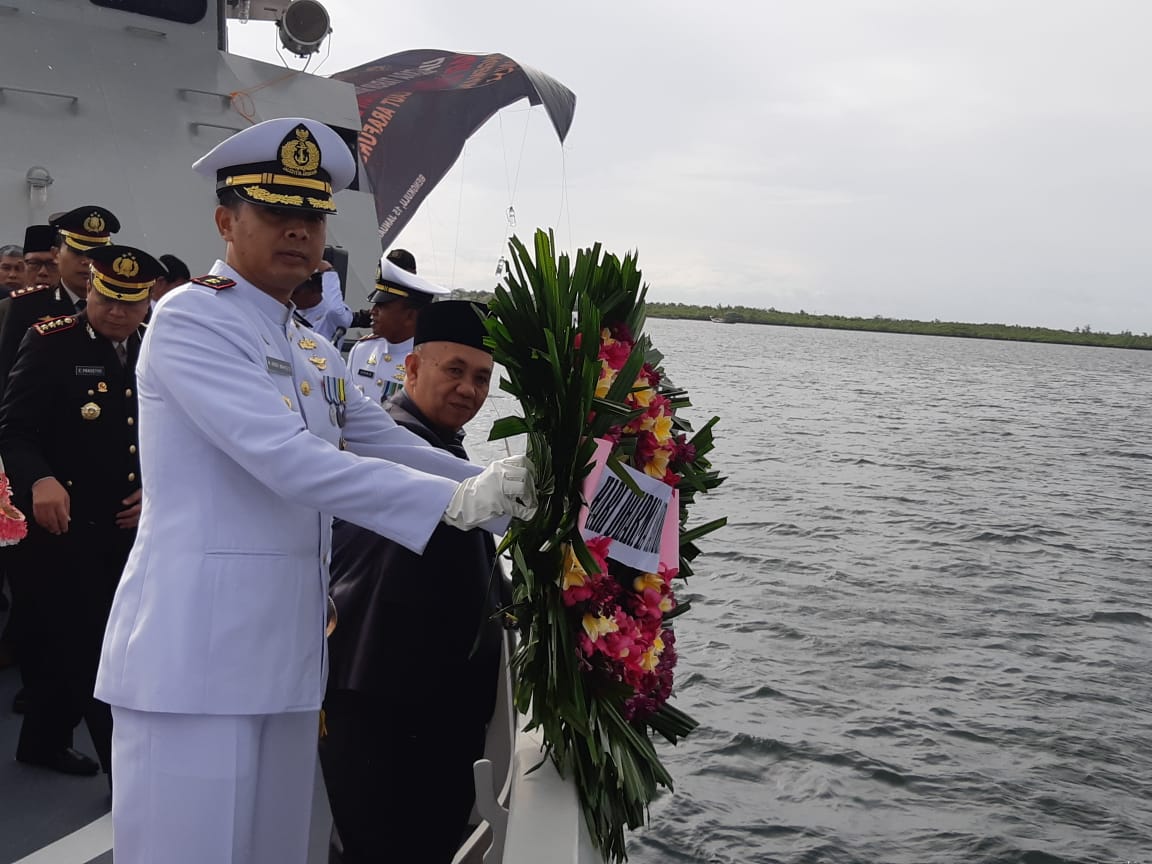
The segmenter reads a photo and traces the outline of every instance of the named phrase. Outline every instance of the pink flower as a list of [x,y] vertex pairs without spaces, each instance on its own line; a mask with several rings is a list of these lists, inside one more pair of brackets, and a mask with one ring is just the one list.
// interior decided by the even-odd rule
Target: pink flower
[[631,353],[632,347],[630,343],[609,340],[601,344],[599,359],[605,363],[612,369],[617,372],[622,369]]

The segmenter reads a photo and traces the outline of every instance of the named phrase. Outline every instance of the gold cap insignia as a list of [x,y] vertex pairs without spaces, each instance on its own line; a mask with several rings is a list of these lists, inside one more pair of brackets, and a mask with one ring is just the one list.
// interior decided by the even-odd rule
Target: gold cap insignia
[[282,144],[280,150],[280,160],[281,166],[285,172],[294,176],[305,177],[310,177],[315,175],[319,169],[321,161],[321,152],[319,147],[312,139],[310,131],[301,123],[296,128],[293,135],[289,135]]
[[106,224],[102,216],[98,213],[93,212],[85,219],[83,224],[86,230],[94,234],[101,234],[105,232]]
[[118,275],[127,278],[135,277],[139,272],[140,268],[139,264],[133,256],[127,255],[122,255],[115,259],[112,266],[113,271]]
[[101,411],[100,406],[92,402],[90,402],[83,405],[80,410],[81,415],[84,420],[96,420],[100,415]]

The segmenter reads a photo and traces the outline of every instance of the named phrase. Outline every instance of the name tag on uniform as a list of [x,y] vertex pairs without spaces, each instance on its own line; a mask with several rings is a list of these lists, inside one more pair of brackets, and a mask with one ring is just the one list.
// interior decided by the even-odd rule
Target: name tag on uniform
[[291,376],[292,372],[292,367],[289,362],[276,358],[270,356],[266,356],[267,366],[268,370],[274,374],[278,374]]
[[358,375],[369,378],[372,378],[374,373],[370,370],[364,369],[360,369],[357,373]]
[[99,377],[105,375],[105,371],[103,366],[81,366],[79,365],[75,367],[75,375],[80,376],[88,376]]

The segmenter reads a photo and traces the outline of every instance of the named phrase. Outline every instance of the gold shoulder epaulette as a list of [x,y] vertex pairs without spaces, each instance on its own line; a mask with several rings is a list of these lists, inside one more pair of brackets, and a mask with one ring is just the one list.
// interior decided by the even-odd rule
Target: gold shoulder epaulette
[[61,332],[70,329],[78,324],[80,320],[75,316],[69,315],[49,319],[32,326],[39,335],[48,335],[52,333]]
[[194,284],[202,285],[218,291],[233,287],[237,283],[229,278],[213,275],[205,275],[199,276],[191,280]]
[[17,298],[37,293],[48,289],[51,286],[43,285],[36,285],[13,290],[9,296],[12,298]]

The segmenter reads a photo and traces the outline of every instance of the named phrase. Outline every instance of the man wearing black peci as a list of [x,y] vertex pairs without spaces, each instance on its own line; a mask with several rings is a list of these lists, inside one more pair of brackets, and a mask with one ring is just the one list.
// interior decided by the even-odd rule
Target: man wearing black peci
[[[338,520],[334,528],[331,595],[337,610],[337,624],[329,639],[330,671],[325,702],[326,736],[321,740],[320,755],[343,864],[390,861],[448,864],[462,841],[474,800],[473,761],[483,757],[486,727],[494,709],[501,644],[501,627],[491,616],[498,607],[499,580],[492,580],[495,552],[490,533],[439,525],[421,556],[364,528]],[[494,362],[483,342],[482,306],[464,301],[442,301],[422,308],[416,325],[413,354],[408,354],[405,385],[384,406],[395,421],[437,447],[466,460],[462,427],[473,418],[486,399]]]
[[[28,703],[16,755],[17,760],[69,774],[109,773],[112,723],[109,707],[92,696],[103,635],[112,598],[135,537],[141,499],[138,449],[135,369],[152,283],[164,269],[145,252],[124,246],[105,246],[89,251],[91,288],[85,311],[32,325],[20,347],[0,410],[0,450],[18,505],[29,518],[29,536],[11,550],[14,599],[20,615],[20,663]],[[73,729],[84,718],[99,756],[99,764],[73,748]]]

